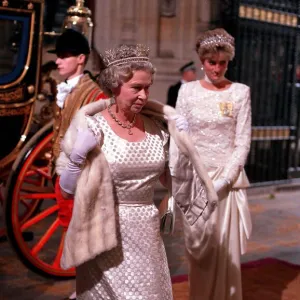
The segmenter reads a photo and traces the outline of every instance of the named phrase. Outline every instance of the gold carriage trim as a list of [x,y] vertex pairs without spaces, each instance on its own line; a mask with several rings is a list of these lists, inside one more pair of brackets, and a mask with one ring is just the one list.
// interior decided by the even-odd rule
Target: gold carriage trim
[[7,104],[0,105],[0,117],[5,116],[25,115],[27,115],[31,113],[32,105],[35,99],[33,98],[30,99],[30,100],[24,103],[12,104],[9,105]]
[[2,92],[0,89],[0,101],[9,102],[16,102],[21,100],[25,98],[24,97],[23,87],[19,87],[10,91],[6,91]]
[[1,109],[0,107],[0,116],[10,116],[21,115],[25,115],[29,114],[31,110],[31,106],[26,106],[26,107],[10,109]]
[[24,129],[20,136],[20,139],[18,143],[12,151],[6,156],[4,158],[0,160],[0,171],[4,170],[13,160],[15,160],[20,150],[26,139],[29,129],[31,125],[31,121],[33,113],[33,104],[35,99],[34,97],[27,101],[28,102],[13,104],[4,104],[0,105],[0,117],[5,116],[9,116],[24,115],[24,118],[23,123],[25,128]]

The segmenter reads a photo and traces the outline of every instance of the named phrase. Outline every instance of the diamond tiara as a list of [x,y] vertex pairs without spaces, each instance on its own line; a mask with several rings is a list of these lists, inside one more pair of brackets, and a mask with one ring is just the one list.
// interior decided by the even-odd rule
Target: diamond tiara
[[108,67],[113,66],[117,66],[125,64],[129,62],[136,62],[149,61],[149,58],[147,57],[129,57],[127,58],[119,59],[115,61],[111,62],[106,66]]
[[209,37],[201,42],[200,45],[200,47],[204,46],[213,45],[220,46],[225,44],[233,48],[234,46],[234,39],[233,37],[229,37],[221,35],[217,35],[215,36]]
[[132,62],[148,62],[149,60],[149,48],[141,44],[136,44],[138,45],[122,45],[119,47],[105,51],[105,53],[102,58],[104,63],[107,67],[124,65],[124,64]]

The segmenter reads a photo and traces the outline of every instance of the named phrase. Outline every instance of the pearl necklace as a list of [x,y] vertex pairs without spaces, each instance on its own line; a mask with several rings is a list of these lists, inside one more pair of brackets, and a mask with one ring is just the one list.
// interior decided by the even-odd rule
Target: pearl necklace
[[206,74],[205,72],[204,81],[206,81],[208,83],[213,84],[211,80],[210,80]]
[[115,103],[110,103],[108,107],[108,111],[113,120],[119,125],[123,128],[129,129],[128,130],[128,134],[131,135],[133,134],[131,130],[134,125],[136,121],[136,114],[134,114],[133,120],[129,124],[125,124],[118,119],[111,110],[111,106]]
[[[205,75],[203,79],[204,79],[204,81],[212,85],[213,89],[211,90],[220,90],[220,88],[213,83],[206,74],[205,72]],[[225,77],[224,78],[225,80]]]

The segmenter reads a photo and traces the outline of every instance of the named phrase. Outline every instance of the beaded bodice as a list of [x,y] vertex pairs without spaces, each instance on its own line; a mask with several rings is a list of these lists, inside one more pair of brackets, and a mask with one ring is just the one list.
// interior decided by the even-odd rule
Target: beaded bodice
[[233,83],[229,89],[221,91],[213,91],[203,88],[198,80],[183,85],[180,89],[176,108],[180,114],[186,117],[189,123],[190,133],[201,156],[207,168],[210,169],[218,167],[225,167],[224,176],[232,181],[238,174],[240,169],[244,166],[250,146],[251,132],[251,117],[250,96],[249,87],[239,83]]
[[153,199],[154,187],[156,182],[165,169],[166,157],[165,145],[168,137],[167,133],[155,121],[143,116],[146,132],[146,136],[142,141],[136,142],[130,142],[120,137],[115,133],[101,114],[96,114],[93,118],[103,134],[103,144],[101,149],[104,153],[109,165],[113,181],[113,185],[116,198],[119,203],[153,203]]

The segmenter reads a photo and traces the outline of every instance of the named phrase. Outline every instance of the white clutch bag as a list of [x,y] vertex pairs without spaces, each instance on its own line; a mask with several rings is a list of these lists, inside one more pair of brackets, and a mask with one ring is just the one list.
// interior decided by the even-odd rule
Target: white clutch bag
[[160,224],[160,231],[164,234],[169,235],[173,233],[174,232],[175,224],[176,205],[173,197],[169,195],[167,195],[162,201],[159,208],[161,217]]

